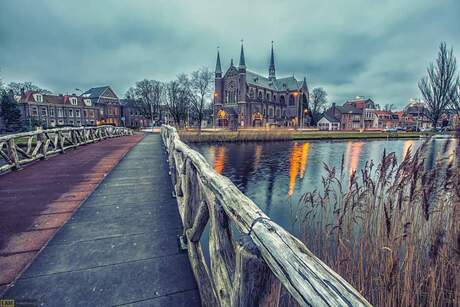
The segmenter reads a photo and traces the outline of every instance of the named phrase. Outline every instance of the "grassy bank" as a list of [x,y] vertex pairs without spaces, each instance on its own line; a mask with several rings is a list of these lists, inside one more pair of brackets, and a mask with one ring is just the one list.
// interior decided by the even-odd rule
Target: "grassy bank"
[[284,130],[274,130],[251,130],[229,131],[206,131],[199,134],[195,131],[179,131],[182,140],[193,143],[236,142],[259,141],[274,141],[297,140],[318,140],[351,139],[363,139],[386,138],[417,138],[424,133],[418,132],[400,132],[396,133],[392,132],[370,131],[358,132],[360,131],[306,131]]

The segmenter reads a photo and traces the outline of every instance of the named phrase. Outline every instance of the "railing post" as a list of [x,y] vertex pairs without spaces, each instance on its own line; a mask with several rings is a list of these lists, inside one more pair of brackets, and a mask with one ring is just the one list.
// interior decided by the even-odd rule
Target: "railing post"
[[262,258],[258,249],[250,237],[245,234],[238,242],[236,246],[236,264],[233,290],[231,300],[231,307],[241,306],[278,306],[281,284],[273,274],[270,269]]
[[19,161],[19,157],[16,148],[16,146],[14,138],[12,138],[8,140],[8,144],[9,154],[11,161],[13,165],[13,169],[16,170],[17,170],[21,169]]
[[38,135],[37,136],[37,141],[40,141],[41,143],[41,149],[42,155],[41,160],[45,160],[47,157],[47,153],[49,142],[46,137],[44,132],[43,134],[43,132]]

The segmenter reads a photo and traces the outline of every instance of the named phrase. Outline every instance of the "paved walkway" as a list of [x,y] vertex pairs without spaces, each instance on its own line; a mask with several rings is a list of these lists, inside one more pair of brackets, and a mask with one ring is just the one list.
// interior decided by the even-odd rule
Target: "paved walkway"
[[33,259],[39,251],[51,238],[62,225],[70,218],[77,207],[83,202],[110,171],[130,149],[142,139],[142,134],[127,137],[107,139],[97,143],[84,146],[69,150],[64,154],[51,157],[44,161],[39,161],[26,166],[20,171],[7,173],[0,176],[0,294],[20,273]]
[[148,135],[136,145],[112,171],[95,191],[60,230],[24,273],[12,288],[7,291],[3,298],[31,301],[42,306],[109,306],[120,305],[143,306],[199,306],[199,296],[186,253],[179,252],[176,236],[182,232],[180,220],[175,200],[171,196],[171,185],[166,162],[166,157],[161,147],[160,135]]

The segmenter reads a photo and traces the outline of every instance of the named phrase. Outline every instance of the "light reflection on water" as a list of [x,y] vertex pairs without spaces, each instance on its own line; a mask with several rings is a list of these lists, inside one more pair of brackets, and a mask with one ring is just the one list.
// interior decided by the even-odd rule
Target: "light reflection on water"
[[[367,161],[373,160],[377,164],[385,149],[387,153],[394,152],[400,162],[409,148],[415,149],[423,142],[417,139],[413,140],[373,140],[367,141],[359,140],[337,141],[315,141],[251,143],[227,143],[215,145],[201,144],[195,144],[194,147],[204,155],[217,172],[229,177],[243,193],[249,197],[274,220],[284,227],[292,231],[293,215],[297,208],[300,196],[304,193],[321,187],[321,177],[325,175],[324,164],[340,169],[342,155],[344,159],[344,176],[350,176],[353,171],[361,169]],[[429,148],[426,160],[429,165],[433,166],[447,140],[433,140]],[[454,144],[450,144],[450,151],[454,149]]]

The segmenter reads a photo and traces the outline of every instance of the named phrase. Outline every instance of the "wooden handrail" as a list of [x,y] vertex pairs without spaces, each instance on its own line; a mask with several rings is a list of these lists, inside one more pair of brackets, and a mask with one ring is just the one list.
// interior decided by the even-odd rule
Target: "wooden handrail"
[[[346,281],[320,260],[299,240],[273,221],[250,199],[241,192],[228,178],[217,173],[207,162],[202,155],[181,141],[175,128],[163,125],[161,129],[161,135],[167,151],[171,177],[183,224],[189,257],[204,306],[277,306],[279,301],[280,286],[283,285],[301,306],[371,306],[364,297]],[[203,231],[209,222],[209,250],[211,263],[210,267],[206,264],[200,242]],[[239,240],[234,240],[231,229],[231,224],[235,225],[242,236]]]
[[33,131],[8,135],[0,137],[0,174],[10,170],[20,169],[22,165],[40,159],[44,159],[48,156],[58,153],[64,153],[65,150],[108,138],[134,134],[132,130],[127,128],[105,125],[94,127],[67,127]]

